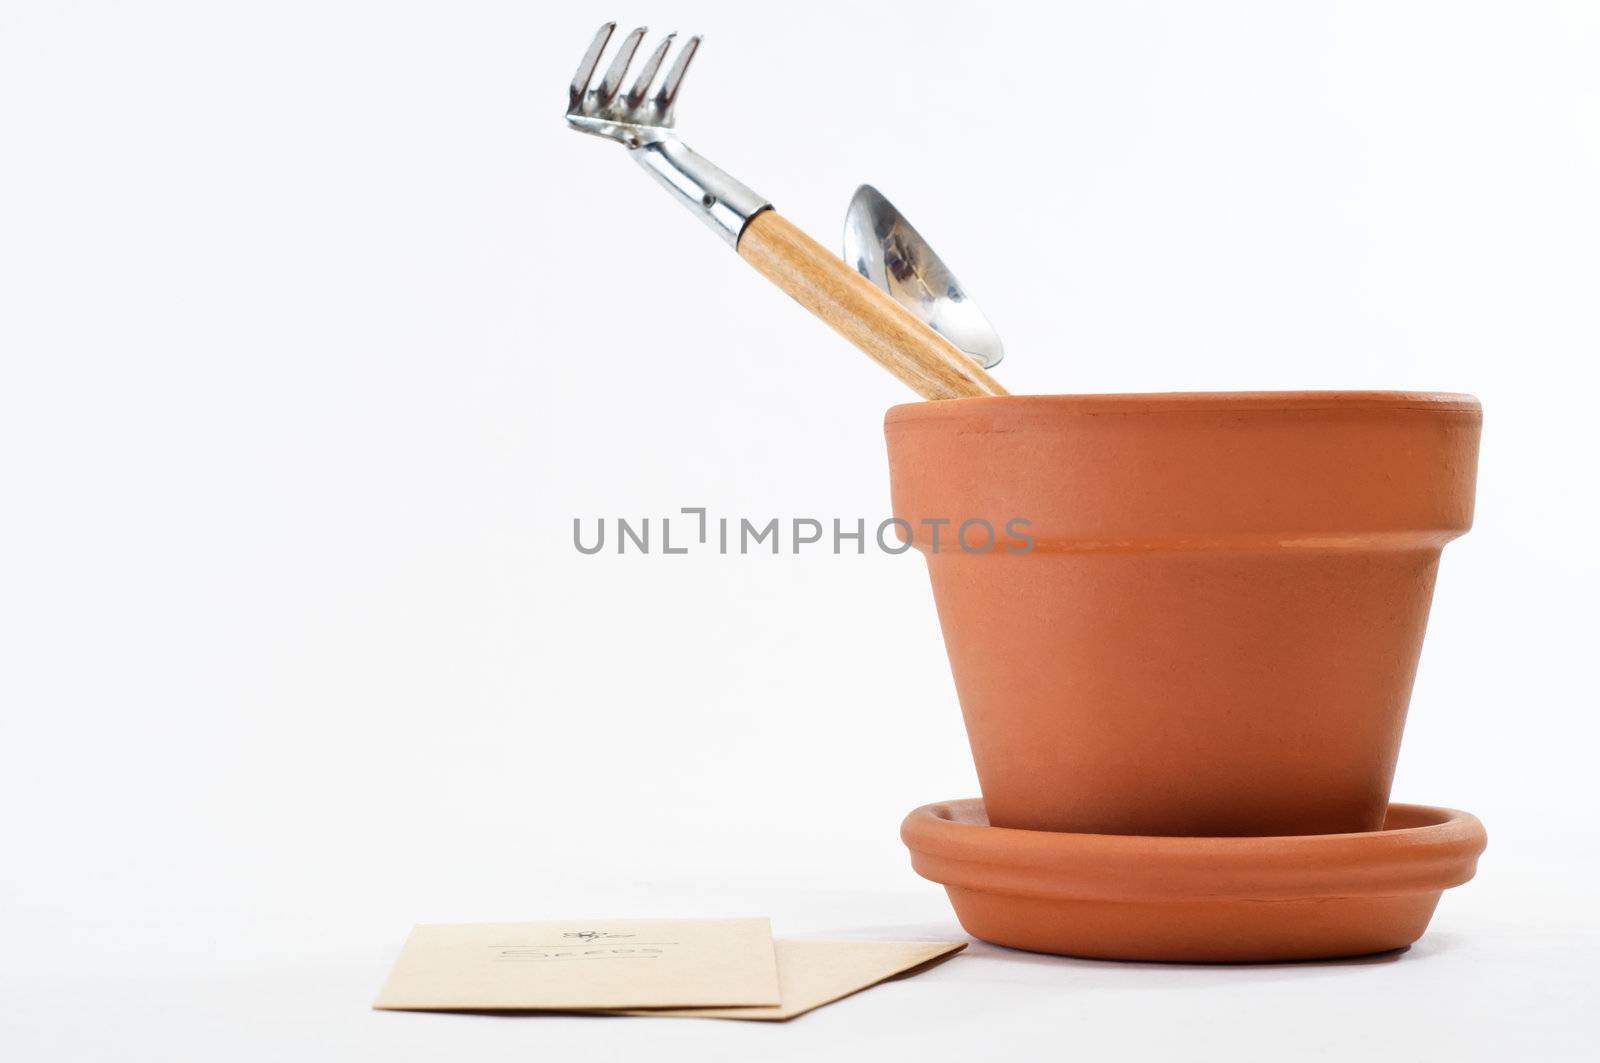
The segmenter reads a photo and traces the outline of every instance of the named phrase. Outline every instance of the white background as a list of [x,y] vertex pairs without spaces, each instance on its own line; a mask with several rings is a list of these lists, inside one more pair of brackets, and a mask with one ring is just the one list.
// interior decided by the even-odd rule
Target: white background
[[[1107,1057],[1574,1058],[1596,1049],[1590,967],[1596,947],[1594,364],[1600,343],[1600,14],[1586,3],[654,5],[347,2],[72,4],[12,1],[0,9],[0,935],[0,1053],[17,1060],[697,1058]],[[884,938],[960,935],[940,890],[910,872],[896,824],[913,805],[977,793],[922,565],[915,556],[578,556],[571,521],[709,507],[714,515],[882,519],[889,504],[880,417],[910,393],[764,283],[606,143],[565,131],[563,88],[596,24],[608,17],[709,34],[679,106],[684,136],[831,246],[856,183],[882,187],[952,263],[1007,340],[1001,380],[1015,392],[1348,387],[1471,390],[1486,406],[1477,528],[1447,549],[1394,794],[1479,812],[1492,836],[1478,880],[1447,895],[1424,942],[1392,962],[1257,968],[1158,967],[1059,960],[988,948],[782,1026],[661,1020],[492,1019],[371,1013],[366,1007],[414,921],[771,914],[780,933]]]

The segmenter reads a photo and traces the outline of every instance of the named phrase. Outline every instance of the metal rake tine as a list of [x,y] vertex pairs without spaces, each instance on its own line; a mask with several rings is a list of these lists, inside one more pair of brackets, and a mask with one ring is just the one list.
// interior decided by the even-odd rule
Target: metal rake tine
[[644,65],[632,89],[626,94],[625,101],[629,107],[637,107],[642,103],[658,70],[661,66],[676,33],[669,33],[656,48]]
[[585,92],[597,66],[602,52],[615,28],[615,22],[606,22],[600,27],[583,57],[570,85],[569,106],[576,107]]
[[658,106],[664,113],[670,114],[680,87],[689,66],[702,40],[700,34],[690,38],[683,47],[665,79],[655,99]]
[[618,90],[635,53],[647,30],[643,25],[631,31],[623,40],[596,93],[597,102],[602,106],[611,102]]

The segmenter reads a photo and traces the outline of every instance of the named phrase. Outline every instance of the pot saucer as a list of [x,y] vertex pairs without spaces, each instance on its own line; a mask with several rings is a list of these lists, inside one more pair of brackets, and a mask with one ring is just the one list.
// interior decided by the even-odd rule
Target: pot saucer
[[924,805],[907,815],[900,832],[919,875],[944,885],[961,924],[971,935],[993,943],[1033,951],[1103,959],[1196,962],[1268,962],[1346,957],[1403,948],[1423,934],[1443,890],[1470,880],[1487,839],[1481,821],[1466,812],[1420,805],[1390,804],[1382,831],[1270,837],[1188,837],[1075,834],[990,827],[980,799]]

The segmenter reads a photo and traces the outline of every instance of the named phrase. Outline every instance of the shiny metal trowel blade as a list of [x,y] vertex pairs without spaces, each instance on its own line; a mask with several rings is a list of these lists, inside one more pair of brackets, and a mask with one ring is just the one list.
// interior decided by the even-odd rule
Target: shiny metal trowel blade
[[844,235],[844,256],[847,263],[986,369],[997,365],[1003,357],[1003,344],[990,323],[962,288],[954,275],[897,209],[871,185],[859,186],[847,210]]

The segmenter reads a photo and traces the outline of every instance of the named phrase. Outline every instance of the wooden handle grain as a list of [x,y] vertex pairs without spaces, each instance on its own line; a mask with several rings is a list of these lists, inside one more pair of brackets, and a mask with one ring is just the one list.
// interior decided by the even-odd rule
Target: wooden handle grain
[[973,359],[962,353],[892,298],[770,208],[756,215],[747,225],[738,242],[738,253],[763,275],[927,400],[1007,394]]

